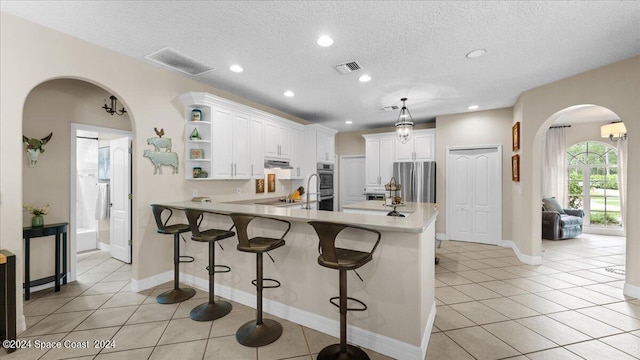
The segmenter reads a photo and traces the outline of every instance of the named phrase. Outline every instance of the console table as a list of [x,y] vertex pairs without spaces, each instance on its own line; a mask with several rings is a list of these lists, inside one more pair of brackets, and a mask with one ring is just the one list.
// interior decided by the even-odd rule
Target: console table
[[[15,255],[6,250],[0,250],[0,341],[7,340],[15,342],[16,338],[16,276]],[[9,354],[17,349],[15,345],[10,343],[7,345],[3,343],[3,346]]]
[[[67,283],[67,233],[68,223],[62,223],[50,224],[39,227],[23,227],[23,238],[25,242],[25,262],[24,285],[25,293],[24,300],[30,300],[30,287],[40,285],[54,281],[56,292],[60,291],[60,282]],[[55,266],[54,275],[52,276],[32,281],[30,279],[30,242],[32,238],[45,237],[47,236],[55,236]],[[62,269],[60,265],[61,255],[61,244],[62,246]]]

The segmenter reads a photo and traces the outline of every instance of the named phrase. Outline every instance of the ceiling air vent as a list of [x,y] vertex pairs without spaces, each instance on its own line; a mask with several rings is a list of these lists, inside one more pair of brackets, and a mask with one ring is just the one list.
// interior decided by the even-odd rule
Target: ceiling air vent
[[192,76],[196,76],[215,69],[215,68],[204,64],[169,47],[165,47],[144,57],[147,59],[175,70]]
[[399,106],[395,105],[391,105],[393,106],[385,106],[384,105],[383,110],[388,112],[393,111],[395,111],[399,109]]
[[337,71],[342,74],[345,74],[353,72],[361,69],[361,67],[357,62],[354,61],[340,64],[334,66]]

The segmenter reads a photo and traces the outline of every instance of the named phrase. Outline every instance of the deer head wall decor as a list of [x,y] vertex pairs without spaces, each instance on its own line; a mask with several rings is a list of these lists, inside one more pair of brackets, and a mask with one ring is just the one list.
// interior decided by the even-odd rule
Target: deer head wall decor
[[52,137],[52,132],[49,135],[41,139],[23,137],[23,141],[26,146],[26,150],[27,156],[29,160],[29,167],[33,168],[36,165],[39,154],[45,152],[44,145],[50,141]]

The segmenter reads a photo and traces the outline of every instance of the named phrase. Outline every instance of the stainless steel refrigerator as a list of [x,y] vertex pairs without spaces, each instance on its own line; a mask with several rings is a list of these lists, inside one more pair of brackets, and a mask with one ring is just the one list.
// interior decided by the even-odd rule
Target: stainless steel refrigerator
[[393,165],[393,175],[397,181],[401,184],[401,189],[400,193],[403,202],[421,202],[436,203],[436,197],[435,187],[436,183],[436,163],[432,161],[430,162],[395,162]]

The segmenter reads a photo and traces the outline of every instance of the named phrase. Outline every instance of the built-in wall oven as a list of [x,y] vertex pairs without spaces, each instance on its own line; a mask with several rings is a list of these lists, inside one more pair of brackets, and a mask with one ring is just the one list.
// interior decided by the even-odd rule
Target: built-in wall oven
[[317,170],[318,175],[320,182],[320,193],[318,199],[318,210],[323,210],[334,211],[334,164],[328,163],[318,163]]

